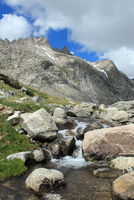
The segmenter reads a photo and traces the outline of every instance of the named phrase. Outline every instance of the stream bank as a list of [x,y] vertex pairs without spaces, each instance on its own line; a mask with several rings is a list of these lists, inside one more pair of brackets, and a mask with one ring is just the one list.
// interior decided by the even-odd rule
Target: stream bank
[[[57,190],[56,192],[52,191],[52,192],[60,194],[65,200],[117,200],[117,198],[113,197],[112,190],[112,184],[113,178],[108,178],[104,177],[104,178],[97,177],[93,174],[93,170],[96,169],[93,162],[87,162],[84,158],[82,152],[82,141],[75,138],[75,142],[77,153],[76,151],[75,157],[70,156],[66,156],[62,158],[58,159],[52,158],[51,161],[45,164],[36,164],[36,166],[32,166],[30,170],[26,174],[1,183],[0,188],[0,200],[6,200],[4,199],[11,200],[31,200],[32,196],[30,190],[26,189],[25,185],[25,181],[29,174],[35,169],[40,167],[44,167],[50,169],[58,169],[64,174],[66,186],[62,189]],[[80,121],[80,120],[73,118],[75,126],[65,126],[64,129],[59,130],[59,134],[64,138],[68,138],[65,133],[68,131],[77,132],[77,130],[81,129],[81,133],[89,124],[88,120],[84,119]],[[103,126],[107,126],[104,123]],[[104,165],[100,165],[101,167]]]

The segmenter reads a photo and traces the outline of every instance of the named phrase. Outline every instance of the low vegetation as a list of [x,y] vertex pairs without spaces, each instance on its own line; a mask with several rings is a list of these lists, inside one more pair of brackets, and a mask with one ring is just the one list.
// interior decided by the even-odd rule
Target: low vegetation
[[[11,125],[11,123],[7,121],[8,116],[9,115],[0,113],[0,180],[22,174],[23,173],[27,170],[27,168],[24,164],[23,161],[15,159],[16,160],[6,160],[6,157],[10,154],[25,151],[33,150],[37,146],[34,144],[30,143],[29,139],[26,135],[18,133],[15,126]],[[30,87],[24,87],[28,90],[28,94],[24,94],[21,90],[22,89],[17,89],[10,86],[2,81],[0,81],[0,91],[4,92],[9,93],[9,96],[5,98],[0,98],[0,104],[9,107],[15,111],[18,110],[22,112],[33,112],[41,108],[45,108],[47,111],[51,112],[57,105],[65,105],[69,104],[67,100],[63,98],[53,96],[42,92],[37,90]],[[35,102],[31,100],[33,96],[39,96],[42,100],[36,103]],[[23,98],[21,97],[26,97],[30,99],[25,101],[19,99]],[[0,96],[2,96],[1,92]]]
[[10,123],[6,121],[7,117],[7,115],[0,115],[0,180],[13,176],[19,175],[25,171],[27,169],[23,162],[19,160],[15,160],[11,161],[5,160],[6,156],[13,153],[24,151],[31,150],[35,148],[35,145],[29,142],[29,140],[27,136],[25,135],[19,134],[15,129]]
[[[0,82],[0,89],[5,90],[3,91],[7,92],[11,91],[14,95],[12,95],[7,98],[0,98],[0,103],[4,105],[12,108],[15,110],[19,110],[23,112],[33,112],[41,108],[43,108],[47,110],[47,111],[51,111],[52,106],[53,107],[55,107],[58,105],[62,105],[64,106],[69,104],[69,103],[66,99],[54,96],[48,94],[35,89],[30,87],[25,87],[30,95],[31,96],[23,94],[20,89],[15,89],[8,85],[3,82]],[[41,99],[41,101],[37,103],[33,102],[32,99],[33,96],[39,96]],[[19,100],[23,97],[27,97],[30,99],[26,101],[21,101]]]
[[20,175],[25,172],[27,171],[27,167],[25,166],[23,161],[16,159],[14,160],[5,160],[0,162],[0,180],[4,180],[3,179],[15,176]]

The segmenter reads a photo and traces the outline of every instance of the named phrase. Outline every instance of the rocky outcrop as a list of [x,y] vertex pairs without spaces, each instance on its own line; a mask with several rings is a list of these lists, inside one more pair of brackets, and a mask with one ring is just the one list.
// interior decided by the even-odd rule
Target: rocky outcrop
[[37,168],[39,169],[35,169],[27,178],[25,182],[27,187],[31,189],[36,192],[42,192],[47,191],[53,189],[55,189],[60,186],[64,183],[64,177],[63,173],[57,170],[51,169],[50,170],[45,168]]
[[58,52],[63,53],[68,55],[72,55],[68,48],[66,46],[62,47],[61,49],[59,49],[56,47],[55,47],[52,49]]
[[17,88],[15,89],[20,89],[21,87],[18,81],[14,79],[9,77],[10,76],[5,76],[4,74],[0,74],[0,80],[5,81],[3,82],[11,86],[12,87]]
[[30,138],[41,140],[51,140],[55,139],[57,134],[57,130],[58,130],[51,116],[47,111],[42,108],[42,109],[35,111],[37,112],[25,114],[21,116],[22,118],[22,127],[27,133]]
[[92,158],[100,160],[103,159],[110,159],[116,156],[123,155],[134,155],[134,125],[132,124],[130,125],[120,126],[112,128],[108,128],[100,129],[88,132],[84,135],[83,146],[84,155],[87,159]]
[[111,104],[118,101],[123,100],[132,100],[134,97],[134,93],[132,81],[128,79],[125,75],[118,70],[112,61],[101,61],[93,63],[86,62],[86,61],[74,56],[66,54],[64,48],[64,53],[53,50],[50,46],[47,40],[43,38],[29,38],[25,39],[21,39],[14,41],[10,42],[6,40],[0,40],[0,73],[2,75],[18,81],[23,84],[31,86],[47,92],[54,95],[70,98],[76,101],[88,101],[97,103]]
[[134,172],[130,172],[130,173],[125,174],[116,179],[113,183],[113,190],[114,194],[122,199],[127,200],[131,200],[129,199],[133,200],[134,198]]

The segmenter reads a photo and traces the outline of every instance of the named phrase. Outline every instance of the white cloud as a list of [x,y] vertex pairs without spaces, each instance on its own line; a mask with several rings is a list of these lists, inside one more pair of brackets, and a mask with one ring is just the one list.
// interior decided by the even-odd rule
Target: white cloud
[[18,16],[14,14],[5,14],[4,16],[3,14],[3,18],[0,21],[0,38],[4,39],[8,38],[6,39],[12,40],[17,39],[21,37],[23,37],[24,38],[29,36],[31,32],[31,28],[29,24],[26,19],[22,16]]
[[71,38],[85,45],[89,48],[93,50],[100,51],[105,51],[110,49],[108,48],[117,48],[121,46],[125,46],[134,47],[133,41],[134,23],[134,1],[130,0],[125,1],[119,0],[114,0],[111,2],[107,0],[76,0],[70,0],[66,1],[60,0],[29,0],[31,1],[23,0],[5,0],[8,4],[16,8],[17,8],[17,12],[31,15],[35,21],[34,25],[39,26],[42,31],[44,30],[44,32],[50,28],[58,29],[59,28],[68,28],[72,30]]
[[124,47],[122,47],[122,48],[104,53],[104,55],[100,57],[105,58],[107,58],[113,60],[116,65],[120,70],[125,72],[129,77],[134,77],[134,49],[128,49]]
[[[111,58],[113,57],[119,65],[121,70],[130,75],[130,71],[134,71],[133,68],[133,58],[134,44],[133,40],[134,32],[134,0],[129,0],[125,1],[121,0],[82,0],[31,0],[4,0],[8,5],[13,6],[16,10],[16,12],[25,16],[31,16],[34,21],[33,26],[35,30],[34,33],[35,36],[39,36],[46,33],[49,28],[58,29],[67,28],[71,30],[70,38],[84,45],[89,50],[103,52],[106,57]],[[120,53],[119,59],[116,52]],[[123,56],[125,51],[125,55],[130,55],[128,56]]]

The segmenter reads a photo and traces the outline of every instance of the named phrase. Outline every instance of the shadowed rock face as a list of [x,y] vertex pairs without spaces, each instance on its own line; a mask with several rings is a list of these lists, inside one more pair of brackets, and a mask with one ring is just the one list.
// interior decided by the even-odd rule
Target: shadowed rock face
[[21,83],[32,86],[48,93],[63,97],[67,97],[77,101],[89,101],[97,103],[111,104],[120,100],[130,100],[134,98],[134,93],[132,81],[131,81],[122,73],[118,71],[118,70],[112,61],[103,61],[92,63],[87,62],[77,57],[56,51],[51,48],[47,40],[43,38],[35,38],[21,39],[14,41],[10,42],[6,40],[0,40],[0,74],[4,75],[19,81]]

